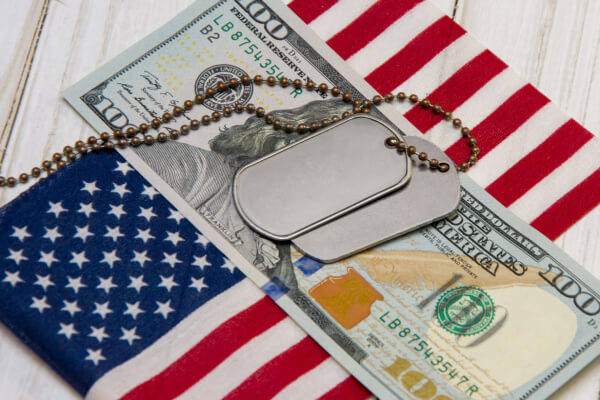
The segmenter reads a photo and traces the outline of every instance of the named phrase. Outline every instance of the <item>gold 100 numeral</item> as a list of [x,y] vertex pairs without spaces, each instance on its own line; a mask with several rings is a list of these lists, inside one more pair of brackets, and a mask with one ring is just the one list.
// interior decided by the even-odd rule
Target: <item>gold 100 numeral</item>
[[[395,361],[391,365],[383,367],[383,370],[389,374],[393,379],[398,380],[399,378],[404,388],[410,393],[419,399],[426,400],[450,400],[449,396],[439,395],[433,398],[437,392],[437,386],[429,378],[420,372],[408,369],[413,365],[410,361],[400,357],[396,357]],[[472,385],[464,392],[471,396],[479,389],[476,385]],[[464,376],[462,377],[467,379],[460,382],[457,386],[465,382],[469,379]]]

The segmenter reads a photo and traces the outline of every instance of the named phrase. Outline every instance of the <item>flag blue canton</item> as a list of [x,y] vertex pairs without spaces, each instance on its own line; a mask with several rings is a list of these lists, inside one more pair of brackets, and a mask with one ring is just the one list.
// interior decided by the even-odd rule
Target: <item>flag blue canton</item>
[[150,345],[202,304],[242,280],[245,276],[196,229],[185,219],[138,173],[117,152],[96,154],[83,158],[39,183],[0,211],[0,319],[51,365],[81,393],[85,393],[96,380],[109,370],[131,358]]

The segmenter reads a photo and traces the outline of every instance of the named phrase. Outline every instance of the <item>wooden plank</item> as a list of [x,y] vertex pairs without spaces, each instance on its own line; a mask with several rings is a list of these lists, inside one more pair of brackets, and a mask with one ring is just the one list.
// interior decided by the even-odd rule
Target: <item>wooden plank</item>
[[[103,2],[90,0],[32,1],[0,2],[0,32],[3,38],[1,46],[5,55],[0,62],[0,119],[4,127],[10,122],[12,130],[3,130],[0,139],[0,151],[6,149],[1,174],[15,174],[39,163],[66,144],[94,133],[62,99],[63,90],[167,21],[193,0],[160,1],[156,0],[114,0]],[[570,1],[564,0],[503,0],[431,0],[502,58],[526,79],[532,82],[561,107],[594,132],[600,132],[600,47],[600,2],[593,0]],[[80,397],[5,328],[0,326],[0,385],[6,398],[49,398],[74,399]],[[600,208],[557,240],[557,244],[600,278]],[[558,393],[554,398],[597,399],[598,395],[600,364],[597,360]],[[24,188],[0,191],[0,204],[4,204],[21,192]],[[41,22],[45,6],[48,12],[42,27]],[[32,59],[30,73],[23,74]],[[32,45],[39,34],[38,47]]]
[[7,45],[3,52],[7,55],[0,60],[0,118],[2,122],[0,133],[0,167],[4,157],[7,145],[14,131],[14,123],[30,76],[31,66],[38,49],[39,39],[43,29],[48,10],[49,0],[45,0],[41,2],[5,2],[1,5],[0,26],[0,34],[4,39]]
[[63,380],[4,326],[0,324],[0,378],[1,398],[6,399],[50,399],[73,400],[81,398],[77,392]]

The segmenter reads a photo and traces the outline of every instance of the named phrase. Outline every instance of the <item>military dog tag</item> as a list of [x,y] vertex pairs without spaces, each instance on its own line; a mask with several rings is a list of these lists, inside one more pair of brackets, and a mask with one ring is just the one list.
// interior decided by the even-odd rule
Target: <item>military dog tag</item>
[[[288,240],[305,233],[403,187],[410,179],[412,165],[407,155],[385,147],[385,139],[391,136],[403,140],[396,129],[380,120],[364,114],[345,119],[317,133],[268,155],[240,169],[234,178],[233,193],[235,204],[241,216],[250,227],[265,236],[277,240]],[[403,209],[405,205],[397,204],[398,208]]]
[[[414,166],[410,183],[399,190],[315,229],[293,239],[295,245],[311,257],[324,262],[333,262],[411,231],[444,217],[456,210],[460,199],[460,184],[457,171],[453,168],[444,173],[430,169],[426,164],[421,164],[417,161]],[[432,158],[452,165],[452,161],[436,145],[422,138],[410,136],[404,138],[405,142],[428,154]]]

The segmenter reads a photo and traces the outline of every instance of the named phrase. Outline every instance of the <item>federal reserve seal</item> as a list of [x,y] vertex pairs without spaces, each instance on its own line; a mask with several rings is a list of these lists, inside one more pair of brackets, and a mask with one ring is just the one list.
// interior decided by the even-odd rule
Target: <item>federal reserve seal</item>
[[495,310],[492,298],[483,290],[477,287],[458,287],[447,291],[443,293],[436,306],[436,313],[437,319],[441,326],[447,331],[454,334],[463,336],[474,335],[483,331],[490,326],[494,318]]
[[[195,94],[202,94],[210,87],[214,88],[220,81],[227,84],[232,77],[240,80],[242,76],[247,75],[245,71],[237,66],[225,64],[220,64],[209,67],[200,73],[195,83]],[[253,90],[253,84],[245,86],[240,84],[235,88],[230,88],[223,92],[218,92],[212,97],[204,101],[203,105],[212,110],[217,111],[221,111],[226,107],[230,107],[238,103],[245,104],[250,100]]]

